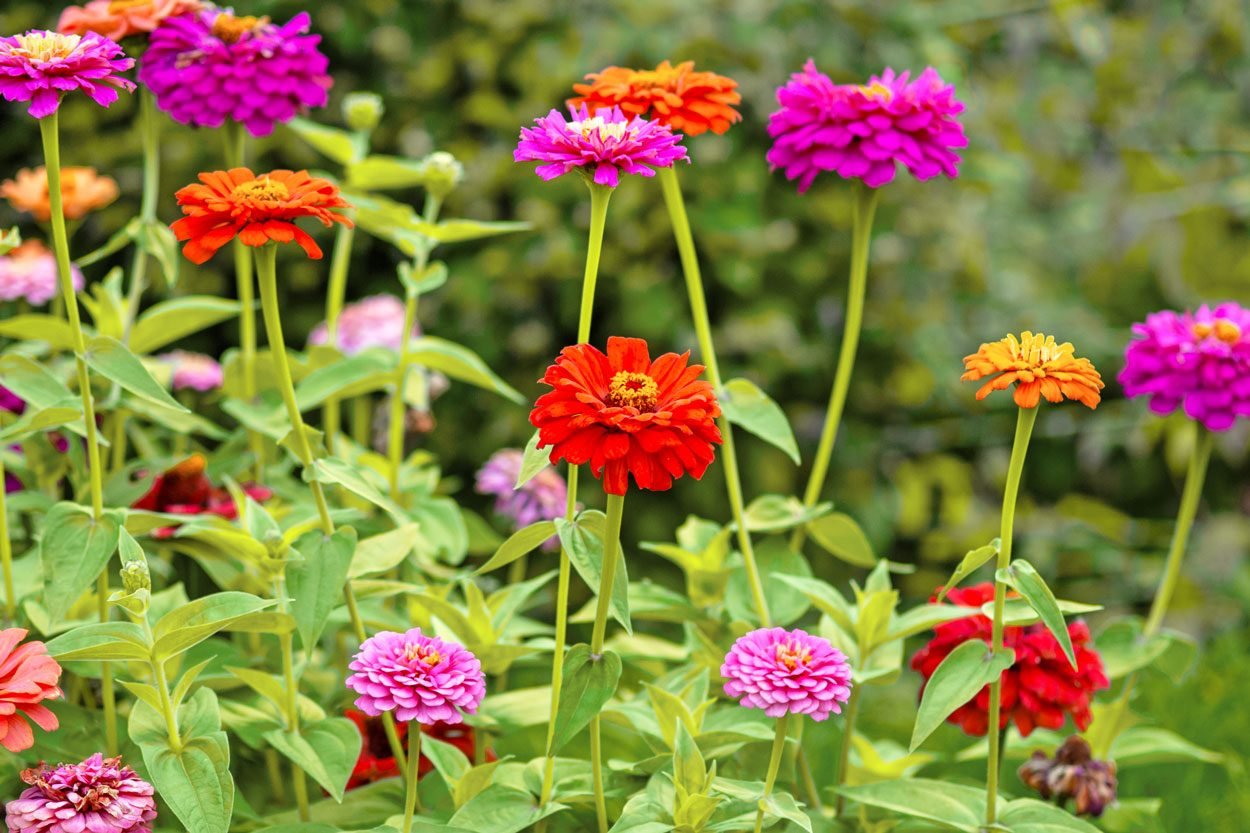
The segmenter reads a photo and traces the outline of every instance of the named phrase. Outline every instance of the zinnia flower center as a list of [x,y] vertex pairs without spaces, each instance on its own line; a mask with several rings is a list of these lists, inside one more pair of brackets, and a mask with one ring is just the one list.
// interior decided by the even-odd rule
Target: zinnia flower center
[[197,477],[205,472],[206,468],[206,460],[201,454],[193,454],[192,456],[178,463],[169,469],[168,473],[177,477]]
[[1241,338],[1242,332],[1239,326],[1230,320],[1221,318],[1211,323],[1205,322],[1199,322],[1193,325],[1193,333],[1199,339],[1204,339],[1212,336],[1218,340],[1230,345],[1236,344]]
[[82,36],[45,32],[21,34],[15,37],[19,45],[18,52],[33,61],[39,63],[45,63],[65,59],[75,50],[81,41]]
[[627,129],[627,122],[608,122],[598,115],[584,120],[570,122],[566,125],[570,131],[577,133],[583,138],[590,138],[591,134],[596,133],[601,140],[612,139],[619,140],[625,136]]
[[152,0],[112,0],[108,7],[109,14],[117,14],[128,10],[152,5]]
[[237,197],[273,202],[280,202],[289,198],[290,194],[289,189],[281,182],[273,180],[268,177],[264,177],[239,184],[234,188],[233,193]]
[[808,648],[792,644],[786,643],[776,645],[776,660],[790,670],[794,670],[800,662],[806,666],[811,660],[811,652]]
[[244,16],[238,17],[224,11],[215,18],[212,28],[212,34],[224,43],[231,44],[237,43],[243,35],[269,23],[269,17]]
[[645,373],[621,371],[613,376],[610,383],[607,401],[612,405],[618,407],[632,407],[642,411],[649,411],[654,409],[657,403],[659,390],[657,382]]
[[879,80],[870,85],[862,85],[858,88],[860,92],[870,99],[877,99],[888,102],[893,98],[893,90]]
[[439,652],[424,645],[410,643],[405,648],[404,654],[406,659],[419,661],[431,667],[437,664],[441,659]]

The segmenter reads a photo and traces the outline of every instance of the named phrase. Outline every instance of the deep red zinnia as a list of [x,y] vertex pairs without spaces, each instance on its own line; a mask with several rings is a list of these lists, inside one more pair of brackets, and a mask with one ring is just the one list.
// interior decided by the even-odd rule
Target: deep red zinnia
[[709,383],[698,379],[704,367],[688,364],[689,354],[666,353],[652,362],[645,339],[611,337],[606,355],[588,343],[566,347],[540,380],[554,389],[538,399],[529,420],[539,431],[539,448],[551,447],[550,459],[553,464],[563,459],[573,466],[589,463],[594,477],[602,479],[608,494],[625,495],[631,474],[638,488],[659,491],[670,489],[673,480],[686,474],[700,478],[714,458],[714,446],[723,440],[714,420],[722,413]]
[[[361,752],[346,786],[349,790],[383,779],[403,775],[393,756],[381,717],[371,717],[358,710],[346,709],[343,714],[357,726],[363,741]],[[474,728],[466,724],[439,724],[421,725],[421,731],[426,735],[455,746],[471,761],[475,761],[476,741]],[[433,769],[433,763],[422,754],[418,767],[418,778],[423,777]],[[408,749],[407,735],[409,723],[397,723],[396,727],[404,749]],[[497,755],[488,748],[484,754],[486,762],[497,761]]]
[[[135,509],[181,515],[212,514],[233,521],[237,516],[237,509],[233,497],[227,489],[214,485],[206,473],[206,461],[202,454],[194,454],[155,477],[149,491],[131,506]],[[272,491],[265,487],[249,483],[242,486],[245,493],[254,500],[262,502],[272,497]],[[166,527],[153,531],[153,537],[166,538],[173,535],[176,527]]]
[[[1085,622],[1077,621],[1067,625],[1078,667],[1072,668],[1054,636],[1041,624],[1004,628],[1004,644],[1015,651],[1015,663],[1003,674],[1001,728],[1013,720],[1021,735],[1026,737],[1038,726],[1056,730],[1062,728],[1069,713],[1080,730],[1086,729],[1091,721],[1090,702],[1095,692],[1109,687],[1101,657],[1092,647],[1091,635]],[[927,682],[938,666],[955,647],[973,638],[991,644],[992,620],[983,614],[935,626],[935,637],[911,659],[911,667],[923,675]],[[985,686],[971,701],[952,712],[947,721],[958,725],[969,735],[984,736],[988,726],[989,686]],[[989,582],[948,592],[947,598],[953,605],[980,606],[994,599],[994,584]]]

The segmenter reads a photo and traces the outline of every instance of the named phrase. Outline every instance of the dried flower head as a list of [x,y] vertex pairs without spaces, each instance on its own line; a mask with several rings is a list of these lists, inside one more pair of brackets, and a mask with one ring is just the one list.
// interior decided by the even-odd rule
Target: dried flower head
[[22,772],[22,780],[30,786],[6,806],[6,823],[10,833],[151,833],[153,821],[157,816],[153,787],[121,762],[120,757],[105,759],[99,752],[78,764],[61,764],[55,768],[44,765]]
[[1024,331],[1018,339],[1012,334],[999,341],[982,344],[978,352],[964,358],[966,372],[960,377],[964,382],[990,378],[975,394],[979,401],[995,390],[1005,390],[1015,384],[1014,401],[1021,408],[1036,408],[1043,396],[1048,402],[1057,403],[1068,399],[1078,401],[1092,409],[1097,407],[1104,384],[1099,373],[1088,359],[1075,357],[1072,343],[1056,343],[1053,337]]
[[1074,735],[1065,740],[1052,759],[1038,750],[1017,770],[1022,782],[1046,800],[1054,801],[1061,806],[1072,800],[1076,815],[1100,817],[1106,808],[1116,800],[1117,792],[1116,766],[1114,762],[1094,759],[1089,743],[1079,736]]
[[92,32],[81,35],[62,34],[45,30],[31,30],[24,34],[0,39],[0,96],[9,101],[30,102],[29,115],[40,120],[56,112],[64,94],[80,90],[101,106],[108,107],[118,98],[118,89],[134,90],[134,83],[118,75],[134,66],[133,59],[126,57],[117,44]]
[[850,698],[852,674],[846,657],[826,640],[799,630],[788,631],[781,627],[755,629],[739,638],[730,649],[720,670],[722,677],[726,678],[725,693],[747,707],[761,709],[770,717],[780,717],[787,714],[808,714],[816,721],[824,721],[830,713],[841,714],[841,705]]
[[471,651],[458,644],[422,634],[420,628],[414,628],[404,633],[382,631],[365,640],[349,666],[354,673],[345,680],[347,687],[357,692],[356,707],[372,717],[391,710],[398,721],[425,724],[462,722],[464,713],[474,714],[485,694],[485,680],[480,663]]
[[644,117],[658,122],[678,132],[693,136],[709,131],[722,135],[742,117],[735,107],[742,101],[735,80],[710,72],[694,70],[694,61],[681,62],[675,66],[665,59],[654,70],[639,70],[613,66],[586,76],[589,82],[573,85],[577,96],[568,100],[569,107],[587,107],[591,112],[618,107],[625,115]]
[[[61,169],[61,191],[64,216],[69,220],[77,220],[114,202],[119,194],[118,184],[111,177],[100,175],[91,167],[68,166]],[[46,167],[42,167],[20,170],[13,179],[4,181],[0,186],[0,192],[16,210],[30,214],[41,222],[47,222],[52,216]]]
[[678,161],[687,159],[686,149],[680,144],[681,136],[658,122],[626,117],[619,108],[605,109],[592,113],[585,106],[571,109],[572,120],[567,120],[555,109],[546,116],[535,119],[535,127],[523,129],[513,159],[518,162],[541,161],[535,172],[546,181],[577,170],[603,187],[616,187],[622,173],[653,177],[655,168],[670,167]]

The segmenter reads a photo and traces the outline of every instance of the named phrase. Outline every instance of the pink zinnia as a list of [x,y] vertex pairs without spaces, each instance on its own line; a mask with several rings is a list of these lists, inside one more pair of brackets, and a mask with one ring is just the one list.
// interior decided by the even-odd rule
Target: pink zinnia
[[811,635],[802,630],[790,631],[778,627],[757,629],[739,638],[727,654],[719,673],[727,679],[724,692],[745,707],[763,709],[769,717],[780,717],[787,714],[810,714],[815,721],[823,721],[832,713],[841,714],[841,704],[849,699],[852,682],[851,670],[845,656],[825,639]]
[[21,628],[0,629],[0,745],[11,752],[19,752],[30,748],[34,743],[34,735],[27,718],[46,731],[54,731],[59,725],[56,715],[41,703],[45,700],[59,698],[61,694],[58,684],[62,669],[58,663],[48,655],[44,642],[33,641],[18,645],[29,633]]
[[1125,349],[1125,366],[1118,378],[1129,397],[1149,396],[1151,411],[1166,415],[1182,405],[1186,415],[1213,431],[1225,431],[1232,427],[1237,418],[1250,416],[1250,311],[1231,301],[1211,309],[1205,305],[1193,312],[1162,311],[1148,315],[1145,322],[1132,325],[1135,337]]
[[307,34],[311,17],[303,12],[283,26],[274,25],[268,18],[242,17],[223,10],[207,10],[200,13],[165,19],[152,33],[139,70],[139,80],[153,91],[159,107],[179,123],[218,128],[228,119],[243,124],[253,136],[269,135],[276,123],[286,123],[306,108],[325,106],[332,81],[327,73],[328,59],[318,48],[320,36]]
[[888,67],[881,76],[873,76],[867,85],[837,85],[811,61],[776,93],[781,109],[770,115],[768,130],[775,141],[766,158],[772,167],[781,169],[789,180],[799,180],[799,192],[806,191],[821,171],[834,172],[846,179],[861,179],[868,187],[879,187],[894,180],[897,163],[901,163],[920,181],[942,174],[955,179],[961,159],[953,150],[967,145],[962,124],[955,118],[965,107],[954,96],[954,87],[944,83],[934,68],[927,68],[913,82],[907,72],[897,75]]
[[122,765],[120,757],[105,759],[99,752],[78,764],[62,764],[52,769],[44,765],[22,772],[22,780],[30,786],[5,806],[8,833],[151,833],[151,823],[157,816],[153,787],[127,766]]
[[[28,240],[4,256],[0,256],[0,301],[24,300],[32,306],[42,306],[59,293],[59,274],[55,256],[46,246],[37,240]],[[75,290],[81,290],[84,284],[84,278],[77,266],[71,265],[72,282]]]
[[187,351],[176,350],[159,355],[157,359],[172,368],[171,385],[174,390],[189,389],[204,392],[220,388],[224,381],[223,369],[217,360],[205,354]]
[[[524,462],[524,454],[520,449],[506,448],[494,453],[477,473],[475,486],[478,493],[495,497],[494,511],[510,520],[517,529],[542,521],[563,517],[567,509],[567,484],[555,467],[546,467],[520,487],[515,486]],[[558,538],[554,536],[542,545],[547,549],[554,549],[558,544]]]
[[457,643],[423,635],[419,627],[403,633],[383,631],[364,641],[349,667],[355,673],[347,678],[346,685],[360,695],[355,701],[355,706],[373,717],[392,710],[399,722],[415,721],[426,726],[438,722],[456,724],[463,721],[462,713],[474,714],[485,693],[485,679],[479,661],[473,653]]
[[597,110],[592,116],[585,105],[579,108],[570,108],[571,122],[553,108],[547,116],[535,119],[535,127],[521,129],[520,140],[514,154],[515,162],[538,161],[537,174],[547,181],[577,169],[601,186],[616,187],[621,173],[653,177],[655,168],[666,168],[688,157],[686,150],[680,143],[682,137],[658,122],[626,117],[618,107]]
[[[405,303],[394,295],[379,294],[367,297],[345,306],[339,316],[337,323],[337,346],[345,355],[353,355],[371,347],[380,347],[397,352],[402,348],[405,314]],[[308,341],[310,345],[326,345],[328,338],[327,326],[324,322],[317,325],[310,334]],[[420,329],[415,320],[411,334],[414,339],[420,336]]]
[[134,83],[116,74],[131,68],[134,63],[117,44],[92,32],[81,35],[67,35],[45,30],[31,30],[22,35],[0,38],[0,94],[8,101],[30,101],[29,115],[41,119],[57,111],[63,94],[80,89],[100,106],[109,107],[118,97],[118,89],[133,90]]

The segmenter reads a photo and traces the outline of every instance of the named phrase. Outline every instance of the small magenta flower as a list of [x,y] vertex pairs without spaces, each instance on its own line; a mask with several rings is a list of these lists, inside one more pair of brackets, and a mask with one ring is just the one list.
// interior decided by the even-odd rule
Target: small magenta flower
[[157,359],[170,367],[172,388],[176,391],[189,389],[204,392],[220,388],[224,381],[223,369],[217,360],[206,354],[180,350],[176,350],[159,355]]
[[1229,301],[1212,309],[1205,305],[1193,312],[1162,311],[1148,315],[1145,322],[1132,325],[1135,338],[1126,347],[1125,365],[1118,378],[1128,397],[1148,396],[1151,410],[1159,414],[1169,414],[1181,406],[1187,416],[1213,431],[1227,431],[1240,418],[1250,416],[1250,311]]
[[[353,355],[371,347],[381,347],[398,353],[402,347],[405,315],[405,304],[401,299],[393,295],[380,294],[366,297],[343,308],[337,321],[337,346],[345,355]],[[328,340],[327,325],[323,322],[316,326],[310,334],[308,341],[310,345],[325,345]],[[414,320],[411,338],[418,338],[421,334],[419,326]]]
[[474,714],[485,694],[485,681],[480,662],[472,652],[458,644],[422,634],[420,628],[414,628],[404,633],[382,631],[364,641],[349,667],[354,673],[345,680],[347,687],[357,692],[356,707],[372,717],[393,710],[396,720],[427,725],[439,722],[453,724],[462,722],[464,713]]
[[117,74],[132,68],[134,60],[125,56],[119,45],[92,32],[81,35],[61,34],[46,30],[31,30],[24,34],[0,39],[0,95],[9,101],[31,102],[28,111],[33,118],[42,119],[56,112],[64,93],[80,90],[101,106],[108,107],[118,98],[118,89],[133,90],[135,84]]
[[600,186],[616,187],[621,173],[652,177],[656,168],[666,168],[687,158],[687,151],[680,143],[682,137],[660,123],[637,118],[627,118],[618,107],[596,110],[593,116],[585,105],[579,108],[570,108],[571,122],[554,108],[547,116],[535,119],[535,127],[522,129],[514,160],[518,162],[539,161],[536,174],[548,181],[577,169]]
[[778,718],[788,714],[808,714],[816,721],[824,721],[830,713],[841,714],[841,704],[849,699],[852,682],[851,670],[846,657],[826,640],[797,629],[792,631],[776,627],[753,630],[739,638],[728,653],[719,673],[728,680],[724,686],[725,693],[749,708],[763,709],[769,717]]
[[[37,240],[27,240],[7,254],[0,257],[0,301],[23,300],[35,307],[42,306],[57,295],[59,291],[57,263],[53,254],[46,246]],[[72,282],[75,290],[81,290],[84,284],[84,278],[77,266],[71,265]]]
[[120,757],[105,759],[99,752],[78,764],[63,764],[50,768],[45,765],[23,771],[20,777],[29,787],[5,806],[7,830],[11,833],[151,833],[153,821],[157,816],[153,787],[127,766],[122,765]]
[[[522,468],[524,455],[520,449],[508,448],[496,451],[476,474],[476,492],[496,497],[494,508],[496,513],[510,520],[518,529],[540,521],[563,517],[567,508],[567,485],[563,477],[553,467],[546,467],[519,488],[515,485]],[[554,537],[543,545],[553,547],[558,539]]]
[[838,85],[818,70],[812,60],[776,93],[781,108],[770,116],[768,129],[775,142],[766,159],[774,169],[781,169],[789,180],[798,180],[799,192],[806,192],[820,172],[834,172],[845,179],[859,179],[873,189],[893,181],[897,163],[901,163],[920,181],[942,174],[956,178],[961,157],[953,151],[968,145],[962,124],[955,118],[965,107],[954,96],[954,87],[944,83],[934,68],[927,68],[913,81],[907,71],[898,76],[888,67],[881,76],[873,76],[866,85]]

